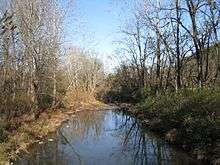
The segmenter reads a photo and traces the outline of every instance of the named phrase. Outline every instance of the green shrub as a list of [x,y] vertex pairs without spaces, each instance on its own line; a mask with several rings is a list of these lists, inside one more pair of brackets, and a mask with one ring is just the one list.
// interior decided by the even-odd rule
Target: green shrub
[[181,137],[182,143],[190,144],[195,147],[200,148],[206,149],[207,146],[214,145],[220,138],[220,120],[219,116],[220,112],[220,89],[198,89],[196,90],[182,90],[178,92],[169,92],[156,95],[158,96],[152,97],[152,96],[145,99],[145,101],[138,105],[138,109],[146,114],[146,118],[159,118],[162,122],[164,127],[168,130],[174,128],[178,129],[179,133],[177,134]]

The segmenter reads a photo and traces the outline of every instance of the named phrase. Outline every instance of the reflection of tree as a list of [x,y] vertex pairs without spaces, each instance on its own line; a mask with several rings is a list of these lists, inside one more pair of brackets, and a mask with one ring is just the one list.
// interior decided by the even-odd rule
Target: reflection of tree
[[[79,146],[73,146],[82,143],[77,140],[83,141],[84,140],[95,143],[95,140],[100,140],[101,137],[104,138],[103,134],[110,136],[113,143],[116,142],[116,150],[110,150],[111,153],[109,154],[113,157],[112,160],[118,160],[128,162],[128,164],[136,165],[155,164],[176,164],[180,165],[187,164],[197,164],[181,152],[174,150],[170,147],[162,140],[160,140],[150,133],[145,130],[141,123],[134,118],[130,116],[117,112],[105,111],[102,112],[86,112],[80,113],[71,121],[63,125],[63,126],[57,133],[56,140],[55,138],[53,142],[49,142],[43,145],[41,145],[29,153],[33,154],[30,157],[20,161],[20,162],[16,164],[31,164],[37,165],[46,164],[52,164],[57,165],[64,164],[80,164],[87,163],[88,160],[84,157],[85,152],[77,152],[81,151]],[[100,143],[104,146],[106,144]]]
[[56,140],[53,142],[47,143],[43,145],[39,145],[37,148],[33,147],[34,148],[30,151],[30,155],[27,156],[22,159],[18,160],[15,164],[20,165],[56,165],[60,165],[60,164],[64,165],[68,164],[68,160],[65,159],[65,158],[60,151],[58,145],[58,141]]
[[69,145],[71,149],[74,154],[74,155],[78,161],[80,165],[84,164],[83,163],[81,159],[81,157],[79,153],[77,152],[75,148],[69,141],[62,133],[63,132],[59,131],[59,135],[63,138],[62,139],[61,141],[65,143],[62,144],[68,144]]
[[77,161],[77,164],[83,164],[80,154],[77,151],[71,142],[73,139],[78,138],[82,139],[86,137],[92,136],[97,139],[98,139],[102,132],[104,124],[103,123],[105,120],[105,116],[107,112],[98,113],[96,112],[90,112],[86,112],[80,113],[74,118],[69,122],[65,124],[64,125],[57,133],[57,139],[56,139],[52,142],[47,143],[43,145],[41,145],[35,149],[37,151],[31,151],[32,155],[30,155],[30,157],[22,159],[15,164],[30,165],[40,165],[45,164],[58,165],[62,164],[63,165],[70,164],[69,160],[65,160],[66,156],[65,157],[66,152],[64,151],[65,147],[59,146],[60,144],[63,145],[68,145],[71,150],[70,152],[72,152]]
[[95,138],[98,139],[102,132],[104,124],[103,123],[105,119],[105,116],[106,112],[100,113],[95,112],[91,111],[86,111],[88,112],[79,113],[76,118],[75,118],[71,121],[67,123],[66,127],[62,127],[60,130],[65,137],[72,140],[76,138],[84,139],[85,138],[90,136]]
[[144,130],[141,124],[136,120],[135,119],[125,115],[123,118],[120,117],[114,121],[118,122],[117,123],[116,133],[121,139],[121,144],[122,148],[120,152],[122,152],[126,155],[126,152],[132,152],[133,162],[133,164],[153,164],[151,163],[158,164],[164,164],[166,160],[167,162],[169,159],[169,154],[167,148],[166,149],[167,146],[160,141],[154,138],[149,137]]

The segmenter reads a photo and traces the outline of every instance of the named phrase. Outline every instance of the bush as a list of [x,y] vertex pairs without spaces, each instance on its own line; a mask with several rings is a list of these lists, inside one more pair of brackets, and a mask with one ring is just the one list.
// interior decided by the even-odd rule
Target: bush
[[178,134],[180,137],[182,143],[190,144],[193,147],[206,149],[206,147],[214,146],[220,138],[220,120],[219,116],[220,112],[220,89],[198,89],[196,90],[182,90],[178,92],[172,92],[164,94],[160,94],[154,97],[149,97],[145,99],[145,101],[138,105],[139,110],[141,110],[146,116],[146,118],[156,118],[160,119],[167,130],[174,128],[178,129]]

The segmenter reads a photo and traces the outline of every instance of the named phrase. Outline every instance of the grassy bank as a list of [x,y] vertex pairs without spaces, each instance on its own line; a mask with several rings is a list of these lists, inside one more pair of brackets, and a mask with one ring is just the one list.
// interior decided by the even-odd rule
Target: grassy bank
[[57,129],[62,123],[70,118],[74,117],[75,114],[80,111],[87,110],[94,110],[102,108],[105,105],[101,103],[96,101],[92,101],[94,102],[80,103],[75,104],[75,106],[69,108],[61,109],[49,109],[40,114],[39,118],[35,120],[27,120],[27,116],[20,117],[17,119],[13,119],[13,123],[17,122],[22,123],[20,126],[10,130],[8,126],[10,125],[10,128],[12,128],[11,124],[2,124],[1,129],[2,133],[4,132],[4,135],[2,134],[1,135],[6,137],[2,137],[2,141],[0,143],[0,164],[6,164],[11,160],[18,158],[18,155],[22,152],[28,152],[28,147],[34,143],[36,143],[40,142],[50,133],[54,133]]
[[141,119],[151,130],[161,134],[166,138],[166,140],[181,147],[185,150],[196,156],[199,159],[209,160],[214,164],[220,163],[220,105],[220,89],[204,89],[202,90],[184,90],[177,92],[170,92],[162,93],[156,96],[150,96],[138,103],[134,109],[130,111]]

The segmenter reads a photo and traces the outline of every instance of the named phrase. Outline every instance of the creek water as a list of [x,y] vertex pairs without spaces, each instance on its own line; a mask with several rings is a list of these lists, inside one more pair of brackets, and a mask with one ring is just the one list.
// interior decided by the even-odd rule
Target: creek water
[[15,164],[22,165],[137,165],[147,164],[152,165],[160,165],[164,164],[171,165],[186,165],[190,164],[194,165],[202,163],[189,157],[188,155],[168,144],[163,139],[159,138],[144,128],[142,124],[135,118],[114,110],[108,110],[104,111],[86,111],[78,113],[74,118],[63,124],[57,132],[49,137],[47,141],[42,144],[38,144],[32,147],[27,155],[23,155]]

